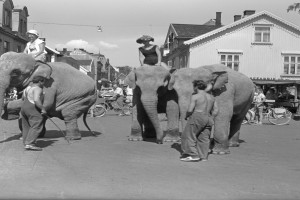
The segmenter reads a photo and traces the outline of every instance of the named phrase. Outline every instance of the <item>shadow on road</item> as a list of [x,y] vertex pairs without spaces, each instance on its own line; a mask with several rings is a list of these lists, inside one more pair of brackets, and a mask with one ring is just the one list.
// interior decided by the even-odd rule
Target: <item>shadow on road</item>
[[[61,131],[55,130],[47,130],[45,135],[44,138],[55,138],[64,137],[66,134],[64,130],[63,133]],[[90,131],[80,131],[81,135],[81,137],[94,137]],[[95,131],[92,132],[96,135],[94,136],[98,136],[102,134],[102,133]]]
[[176,142],[175,144],[174,142],[171,146],[171,148],[175,149],[176,150],[180,153],[180,155],[183,153],[181,148],[181,144]]
[[11,142],[9,141],[18,140],[20,139],[20,135],[18,133],[17,135],[13,135],[13,136],[7,138],[7,139],[0,141],[0,143]]

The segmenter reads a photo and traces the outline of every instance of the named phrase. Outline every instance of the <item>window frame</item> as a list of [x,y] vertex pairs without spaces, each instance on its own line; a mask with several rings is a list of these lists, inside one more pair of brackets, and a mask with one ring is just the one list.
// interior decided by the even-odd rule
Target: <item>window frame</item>
[[[253,28],[253,39],[251,44],[254,45],[270,45],[274,44],[272,42],[272,27],[275,25],[271,24],[252,24]],[[256,41],[256,35],[257,33],[261,33],[260,40],[261,41]],[[262,31],[255,30],[258,28],[268,28],[269,30],[270,31],[266,31],[260,30]],[[268,34],[267,33],[269,34],[268,38],[270,39],[268,41],[264,41],[264,35]]]
[[10,43],[11,42],[5,41],[3,43],[3,52],[5,53],[10,51]]
[[6,8],[4,8],[4,15],[3,22],[3,26],[8,27],[10,27],[11,28],[12,14],[11,10],[10,10]]
[[[283,65],[282,72],[283,76],[300,76],[300,54],[283,54],[282,56],[283,61]],[[286,70],[286,64],[288,67],[287,73],[285,72]],[[293,62],[292,58],[296,59]],[[288,61],[286,61],[286,58],[288,58]],[[291,71],[294,71],[294,73],[291,73]],[[293,66],[294,64],[294,68]]]
[[[240,71],[241,55],[243,54],[239,53],[231,53],[221,52],[223,53],[219,53],[220,57],[220,64],[222,64],[231,69],[235,71]],[[225,60],[222,60],[222,56],[225,56]],[[238,61],[235,61],[235,57],[239,58],[238,59]],[[230,60],[227,58],[231,57],[231,60]],[[230,62],[230,66],[228,65]],[[237,65],[237,66],[235,65],[236,63]]]

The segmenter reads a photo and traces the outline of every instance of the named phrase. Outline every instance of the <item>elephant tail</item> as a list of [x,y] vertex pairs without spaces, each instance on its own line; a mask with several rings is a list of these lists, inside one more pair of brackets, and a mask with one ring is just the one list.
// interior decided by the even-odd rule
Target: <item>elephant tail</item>
[[92,135],[96,137],[97,135],[92,131],[88,125],[86,120],[88,112],[87,110],[83,115],[83,120],[84,124],[89,131],[90,131]]

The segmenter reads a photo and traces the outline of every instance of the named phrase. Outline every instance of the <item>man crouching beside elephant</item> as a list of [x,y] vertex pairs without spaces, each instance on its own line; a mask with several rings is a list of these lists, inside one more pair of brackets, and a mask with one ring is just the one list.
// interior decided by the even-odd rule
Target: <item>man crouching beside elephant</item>
[[42,104],[43,98],[43,89],[45,81],[45,77],[37,76],[32,79],[32,84],[24,90],[22,100],[24,101],[21,109],[22,125],[22,133],[23,141],[26,150],[36,150],[38,151],[43,150],[35,145],[36,140],[43,130],[44,120],[43,114],[46,114],[46,111]]

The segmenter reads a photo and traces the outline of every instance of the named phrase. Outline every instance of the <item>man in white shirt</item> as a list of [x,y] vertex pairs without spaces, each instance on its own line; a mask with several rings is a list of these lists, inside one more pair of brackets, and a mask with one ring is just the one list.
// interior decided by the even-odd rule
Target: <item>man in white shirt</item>
[[121,88],[115,83],[114,85],[113,83],[114,94],[112,98],[113,99],[115,99],[118,105],[122,111],[119,116],[130,115],[129,113],[124,113],[124,104],[125,98],[124,93],[122,88]]

